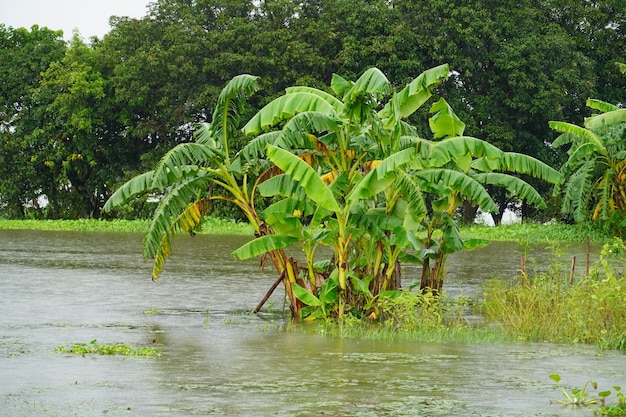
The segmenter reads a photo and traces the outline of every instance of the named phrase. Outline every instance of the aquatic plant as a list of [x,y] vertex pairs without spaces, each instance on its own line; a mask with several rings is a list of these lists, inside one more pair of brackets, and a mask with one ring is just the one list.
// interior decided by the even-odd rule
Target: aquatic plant
[[621,417],[626,416],[626,397],[621,391],[621,386],[613,386],[617,399],[617,403],[612,405],[607,404],[608,398],[612,395],[612,391],[608,390],[599,392],[595,395],[591,396],[588,387],[590,386],[595,390],[599,389],[596,381],[588,381],[580,388],[573,388],[568,391],[560,384],[561,376],[558,374],[553,374],[548,377],[555,382],[557,388],[562,394],[564,399],[553,401],[562,405],[585,406],[601,405],[594,410],[594,414],[615,417]]
[[594,411],[595,414],[600,415],[611,417],[626,417],[626,396],[621,391],[621,386],[613,386],[614,391],[615,389],[617,400],[617,404],[607,405],[604,403]]
[[610,391],[605,391],[598,393],[598,397],[590,397],[587,389],[588,385],[592,386],[594,390],[597,389],[597,382],[591,381],[586,382],[582,388],[576,388],[572,389],[568,392],[560,383],[562,377],[558,374],[552,374],[548,377],[556,382],[556,386],[562,393],[565,400],[554,400],[558,403],[565,405],[585,406],[598,404],[600,403],[604,403],[604,398],[610,395]]
[[147,346],[135,347],[131,344],[122,344],[104,345],[98,344],[96,338],[88,343],[82,343],[69,346],[59,346],[56,350],[61,353],[65,353],[83,356],[92,354],[107,355],[136,356],[154,356],[158,357],[162,355],[162,351],[152,346]]

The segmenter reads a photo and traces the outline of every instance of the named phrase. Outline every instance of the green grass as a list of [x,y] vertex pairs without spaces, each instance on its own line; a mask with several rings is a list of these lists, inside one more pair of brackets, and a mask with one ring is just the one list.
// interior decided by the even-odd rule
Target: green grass
[[[68,220],[16,220],[0,219],[0,230],[15,229],[47,230],[52,231],[81,231],[114,232],[145,233],[148,229],[150,222],[149,220],[106,220],[90,219]],[[252,228],[248,224],[242,223],[238,223],[228,220],[207,217],[199,233],[215,234],[248,235],[252,235]]]
[[498,279],[489,282],[484,292],[481,310],[488,322],[498,325],[509,336],[520,340],[536,342],[571,343],[595,344],[603,348],[626,350],[626,274],[626,245],[616,237],[612,243],[605,244],[599,260],[587,276],[571,280],[568,266],[553,262],[548,270],[533,276],[522,275],[514,282]]
[[518,342],[515,338],[496,327],[482,326],[474,326],[467,323],[463,324],[459,323],[430,327],[400,328],[382,323],[369,323],[359,319],[348,319],[340,323],[332,320],[317,323],[313,331],[320,334],[334,337],[370,340],[401,341],[417,341],[431,343],[460,343],[477,344],[510,343]]
[[543,224],[539,223],[524,223],[491,227],[482,225],[462,226],[461,231],[462,236],[466,238],[478,238],[499,241],[513,241],[527,244],[551,242],[561,242],[582,243],[589,237],[591,243],[606,243],[611,237],[592,225],[587,224],[577,225],[571,225],[556,223]]

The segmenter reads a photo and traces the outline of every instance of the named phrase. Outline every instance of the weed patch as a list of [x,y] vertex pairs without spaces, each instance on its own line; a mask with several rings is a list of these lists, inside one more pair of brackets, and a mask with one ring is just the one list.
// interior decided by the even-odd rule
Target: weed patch
[[624,277],[624,259],[626,252],[626,245],[617,237],[612,243],[605,244],[599,260],[587,276],[577,281],[571,281],[567,268],[553,263],[548,270],[531,277],[523,275],[518,281],[512,284],[501,279],[491,280],[485,290],[481,310],[488,321],[499,325],[505,333],[520,340],[540,342],[571,343],[584,343],[595,344],[608,349],[624,349],[626,345],[626,281]]
[[147,357],[152,356],[159,357],[163,354],[161,350],[151,346],[147,346],[135,347],[131,344],[124,344],[104,345],[98,344],[96,338],[88,343],[77,344],[69,346],[62,346],[57,348],[56,350],[61,353],[71,354],[81,356],[91,355],[95,354],[102,355],[139,356]]

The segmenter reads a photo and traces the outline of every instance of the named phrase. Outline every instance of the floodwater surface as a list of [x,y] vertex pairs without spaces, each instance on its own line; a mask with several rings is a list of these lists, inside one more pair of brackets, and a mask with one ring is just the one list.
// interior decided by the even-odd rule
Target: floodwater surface
[[[1,230],[0,235],[0,416],[427,416],[593,416],[591,409],[569,408],[550,402],[562,398],[548,375],[558,373],[567,387],[579,387],[589,380],[597,381],[601,390],[618,384],[626,388],[626,355],[581,345],[527,344],[486,345],[372,341],[333,338],[302,330],[286,330],[287,318],[280,312],[284,304],[279,289],[269,302],[270,311],[255,316],[249,314],[276,278],[270,267],[261,272],[258,261],[236,262],[229,254],[248,239],[244,237],[200,235],[175,239],[174,254],[158,282],[150,281],[151,264],[142,260],[141,234],[17,231]],[[445,289],[453,294],[478,295],[485,280],[495,276],[513,277],[519,267],[521,249],[513,243],[501,243],[451,257]],[[161,357],[79,356],[58,352],[57,347],[95,341],[101,344],[128,344],[154,347],[163,351]],[[417,268],[405,268],[403,278],[407,284],[419,276]],[[544,247],[532,254],[538,265],[548,262]],[[573,253],[584,259],[583,246],[566,248],[567,256]]]

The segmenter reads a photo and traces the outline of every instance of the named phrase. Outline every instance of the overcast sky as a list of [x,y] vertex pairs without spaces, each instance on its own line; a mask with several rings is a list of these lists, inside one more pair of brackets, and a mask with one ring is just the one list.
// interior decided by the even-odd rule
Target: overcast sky
[[76,27],[80,32],[81,36],[87,41],[93,36],[101,37],[110,30],[109,17],[113,15],[140,18],[147,14],[147,6],[152,0],[0,0],[0,22],[6,26],[15,28],[24,27],[29,28],[36,23],[41,27],[45,26],[54,30],[63,30],[65,39],[70,40],[73,31]]

